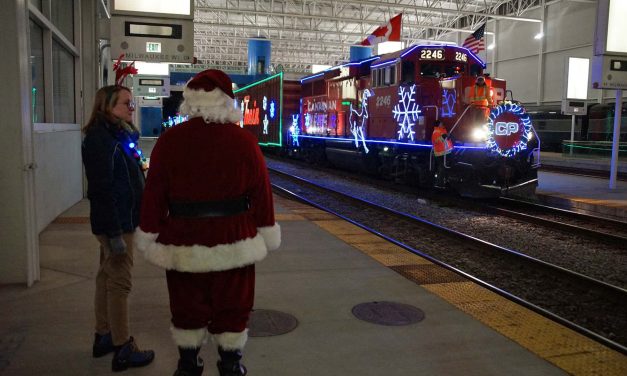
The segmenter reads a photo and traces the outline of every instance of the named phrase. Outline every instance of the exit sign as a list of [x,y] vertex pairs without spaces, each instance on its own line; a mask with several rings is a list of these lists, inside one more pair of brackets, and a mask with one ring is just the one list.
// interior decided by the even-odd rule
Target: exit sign
[[153,42],[147,42],[146,45],[146,52],[151,53],[161,53],[161,43]]

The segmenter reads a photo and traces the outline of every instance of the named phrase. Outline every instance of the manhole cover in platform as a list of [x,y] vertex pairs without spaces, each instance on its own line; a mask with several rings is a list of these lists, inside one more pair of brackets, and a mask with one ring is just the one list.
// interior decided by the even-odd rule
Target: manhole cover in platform
[[252,312],[249,324],[249,330],[248,335],[251,337],[260,337],[281,335],[289,332],[295,329],[298,325],[298,320],[292,315],[282,312],[271,310],[257,309]]
[[423,320],[425,316],[423,311],[413,306],[399,303],[382,301],[380,302],[372,302],[359,304],[353,307],[352,312],[354,316],[361,320],[381,325],[394,326],[398,326],[407,325],[419,322]]

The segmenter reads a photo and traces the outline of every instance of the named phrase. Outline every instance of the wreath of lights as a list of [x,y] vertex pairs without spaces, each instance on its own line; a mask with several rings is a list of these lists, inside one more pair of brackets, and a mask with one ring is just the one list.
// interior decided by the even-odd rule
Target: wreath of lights
[[[488,121],[489,133],[487,141],[487,148],[493,152],[497,153],[505,157],[512,157],[521,151],[527,148],[528,136],[531,131],[531,120],[529,116],[525,111],[523,107],[515,103],[509,102],[504,102],[491,110]],[[518,117],[524,128],[519,140],[514,146],[503,150],[497,143],[495,137],[495,122],[496,118],[505,112],[509,112]]]

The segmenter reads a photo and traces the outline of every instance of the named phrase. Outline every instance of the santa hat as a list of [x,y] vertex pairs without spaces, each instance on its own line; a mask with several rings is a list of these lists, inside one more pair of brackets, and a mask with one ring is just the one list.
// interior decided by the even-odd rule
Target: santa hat
[[228,75],[219,70],[209,69],[196,74],[187,84],[183,92],[184,99],[180,107],[180,114],[192,117],[203,117],[207,123],[234,123],[239,121],[242,113],[236,109],[234,105],[234,96],[232,86],[232,82]]
[[228,75],[219,70],[209,69],[199,73],[188,82],[186,87],[195,90],[202,90],[209,92],[213,90],[217,87],[232,98],[234,98],[232,87],[232,82]]

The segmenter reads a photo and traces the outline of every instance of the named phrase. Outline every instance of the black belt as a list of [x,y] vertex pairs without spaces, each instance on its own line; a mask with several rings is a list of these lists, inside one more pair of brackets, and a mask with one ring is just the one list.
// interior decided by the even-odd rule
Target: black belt
[[172,217],[187,217],[191,218],[206,217],[223,217],[236,215],[247,211],[250,207],[249,197],[239,197],[241,198],[230,199],[219,201],[195,202],[174,202],[169,204],[169,215]]

